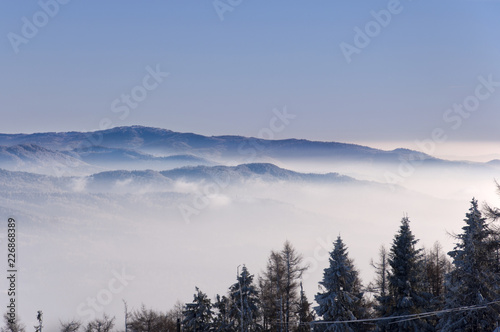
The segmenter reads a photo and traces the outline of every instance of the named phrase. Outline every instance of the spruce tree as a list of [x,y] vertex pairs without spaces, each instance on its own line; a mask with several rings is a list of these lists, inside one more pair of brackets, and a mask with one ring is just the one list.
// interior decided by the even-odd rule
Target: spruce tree
[[183,312],[184,319],[183,321],[184,331],[189,332],[203,332],[212,331],[213,314],[212,309],[212,305],[210,300],[204,292],[200,291],[196,286],[196,292],[194,296],[193,302],[185,305],[185,309]]
[[300,283],[300,299],[298,315],[299,317],[299,325],[295,332],[307,332],[311,331],[311,326],[310,324],[315,318],[314,310],[311,309],[311,304],[308,300],[303,290],[302,283]]
[[478,306],[485,305],[483,309],[467,310],[456,310],[445,313],[440,317],[439,326],[442,331],[493,331],[499,318],[499,312],[497,307],[492,305],[486,305],[487,303],[498,299],[499,294],[497,285],[498,279],[495,262],[495,251],[491,249],[492,245],[491,238],[492,232],[478,208],[477,200],[473,199],[469,211],[466,215],[465,224],[462,234],[456,235],[457,242],[454,249],[448,253],[453,260],[452,264],[454,268],[446,277],[445,309],[455,309],[468,306]]
[[258,328],[257,321],[260,315],[259,308],[260,303],[257,289],[253,282],[254,276],[250,274],[246,266],[243,266],[241,273],[237,276],[237,282],[230,287],[230,294],[231,304],[230,315],[234,322],[236,322],[236,330],[245,332],[250,331],[254,331]]
[[[410,230],[409,218],[403,217],[399,231],[395,236],[389,255],[389,260],[390,272],[388,277],[389,287],[389,295],[391,299],[389,302],[388,317],[395,317],[422,313],[429,309],[431,297],[432,296],[423,289],[421,279],[423,266],[422,261],[422,250],[415,247],[418,241]],[[385,325],[386,331],[432,331],[433,328],[426,319],[396,319],[387,321],[380,321],[378,326]]]
[[[320,283],[321,292],[314,296],[318,305],[315,309],[317,314],[322,317],[325,322],[333,322],[352,321],[363,317],[364,313],[363,298],[363,294],[361,290],[361,283],[357,271],[354,266],[353,262],[348,256],[347,249],[339,235],[334,245],[334,249],[330,254],[329,262],[330,266],[324,270],[323,279]],[[322,325],[322,330],[327,331],[359,331],[361,326],[351,323],[335,323]]]
[[234,321],[231,319],[229,314],[231,305],[230,300],[225,296],[217,295],[216,300],[214,304],[214,308],[216,309],[216,314],[214,320],[214,332],[236,332],[236,329],[234,327]]

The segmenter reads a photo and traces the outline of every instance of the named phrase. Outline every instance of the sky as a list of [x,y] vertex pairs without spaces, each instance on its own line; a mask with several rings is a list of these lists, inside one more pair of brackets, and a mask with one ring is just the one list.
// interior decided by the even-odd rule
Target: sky
[[[500,20],[500,0],[318,0],[314,1],[282,0],[133,1],[129,0],[62,0],[16,1],[0,1],[0,133],[28,133],[54,131],[90,131],[128,125],[154,126],[181,132],[193,132],[206,135],[240,135],[275,139],[290,138],[350,142],[388,149],[404,146],[447,158],[484,161],[500,157],[500,111]],[[403,211],[428,211],[410,205],[393,209],[396,223]],[[463,217],[464,210],[457,211],[457,220]],[[415,220],[426,220],[417,214]]]
[[[2,73],[0,80],[1,133],[56,131],[86,131],[126,125],[143,125],[208,135],[236,134],[255,137],[268,126],[275,110],[285,109],[296,117],[283,130],[275,131],[272,138],[302,138],[315,140],[357,142],[410,142],[432,138],[432,130],[442,128],[448,142],[495,142],[499,137],[497,126],[500,116],[500,83],[499,1],[444,0],[440,1],[294,1],[232,0],[232,5],[223,1],[71,1],[42,0],[37,1],[4,1],[0,3],[0,58]],[[452,110],[454,104],[463,104],[466,98],[474,111],[459,114]],[[484,81],[490,81],[491,94],[485,86],[480,89],[482,99],[474,99],[476,87]],[[157,81],[149,73],[157,71]]]

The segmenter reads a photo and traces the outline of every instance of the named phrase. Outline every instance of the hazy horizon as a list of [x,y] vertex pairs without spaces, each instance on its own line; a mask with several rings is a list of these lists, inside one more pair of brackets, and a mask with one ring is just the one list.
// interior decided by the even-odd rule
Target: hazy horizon
[[[269,139],[274,140],[299,139],[305,139],[311,141],[347,143],[361,145],[387,151],[403,148],[426,153],[434,157],[448,160],[457,161],[486,162],[500,158],[500,145],[494,141],[452,141],[434,142],[431,149],[428,144],[429,138],[419,139],[411,141],[401,140],[403,141],[377,141],[355,140],[330,139],[321,136],[299,137],[278,137],[274,138],[260,137],[258,135],[248,136],[232,132],[226,133],[219,133],[186,131],[182,132],[171,128],[160,128],[161,129],[170,130],[176,132],[197,134],[209,137],[214,136],[238,136]],[[0,134],[27,134],[46,133],[50,131],[36,131],[32,132],[0,132]],[[78,131],[79,130],[60,130],[55,133]],[[154,126],[132,125],[137,126],[159,128]]]
[[[157,2],[144,6],[128,1],[88,2],[73,1],[58,5],[57,10],[33,32],[27,25],[43,10],[37,2],[5,2],[0,4],[0,31],[4,36],[0,55],[5,71],[0,82],[0,89],[10,92],[0,95],[3,119],[0,132],[43,131],[93,131],[105,125],[117,126],[137,124],[217,135],[226,134],[257,136],[261,128],[267,127],[275,109],[287,108],[289,113],[297,116],[283,130],[274,133],[276,137],[297,137],[335,141],[410,141],[429,138],[434,129],[442,127],[450,141],[463,140],[497,141],[496,124],[500,119],[499,70],[495,64],[500,55],[500,46],[490,40],[497,40],[500,24],[494,14],[500,5],[498,1],[451,0],[439,1],[396,1],[392,13],[388,12],[390,1],[362,1],[355,4],[338,2],[312,6],[304,2],[288,2],[242,1],[221,14],[211,2],[195,5],[181,1]],[[363,38],[357,31],[372,27],[378,28]]]
[[[89,154],[66,151],[83,142],[75,140],[71,146],[60,136],[48,152],[43,149],[0,149],[0,253],[6,253],[7,218],[19,219],[19,316],[29,329],[35,322],[36,310],[44,310],[47,330],[55,331],[59,319],[89,319],[80,309],[89,298],[106,291],[118,272],[135,276],[100,309],[117,317],[117,330],[123,328],[123,299],[128,299],[130,307],[137,310],[141,302],[163,312],[170,309],[177,299],[189,302],[197,285],[211,297],[225,293],[235,279],[237,265],[246,264],[255,276],[264,269],[269,253],[289,240],[313,267],[303,287],[312,302],[333,241],[341,233],[366,285],[374,274],[369,265],[381,244],[389,246],[403,216],[409,214],[415,236],[427,247],[440,240],[445,250],[453,249],[452,233],[460,232],[471,198],[499,207],[495,184],[500,172],[500,162],[485,163],[500,158],[500,69],[497,62],[500,57],[500,0],[418,0],[309,1],[213,0],[208,2],[103,0],[0,1],[0,61],[3,65],[0,80],[0,133],[86,132],[137,125],[208,136],[235,135],[273,140],[290,139],[358,144],[387,151],[400,148],[419,151],[445,161],[402,152],[382,152],[362,148],[330,150],[308,145],[272,144],[271,152],[252,141],[215,145],[171,138],[150,142],[136,133],[93,144],[131,149]],[[271,163],[281,168],[231,169],[235,182],[224,184],[209,179],[228,170],[224,166],[255,162]],[[203,173],[179,171],[169,179],[157,170],[204,164]],[[172,161],[154,159],[158,155],[181,153],[192,154],[197,158]],[[311,180],[317,174],[336,173],[353,177],[346,184],[322,177]],[[7,304],[7,278],[0,278],[0,306]],[[0,275],[7,272],[7,255],[1,254]],[[284,169],[308,174],[296,181]],[[114,172],[120,170],[156,170],[151,172]],[[182,211],[193,214],[189,224]]]

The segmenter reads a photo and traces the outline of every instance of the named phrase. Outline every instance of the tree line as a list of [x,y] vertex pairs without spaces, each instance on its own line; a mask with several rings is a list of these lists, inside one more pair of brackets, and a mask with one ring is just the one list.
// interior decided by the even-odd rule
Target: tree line
[[[473,198],[466,213],[461,233],[453,235],[456,243],[452,251],[445,254],[438,242],[429,251],[419,247],[418,241],[411,230],[409,216],[404,216],[389,248],[381,247],[376,261],[371,261],[375,272],[374,280],[363,286],[354,261],[349,255],[347,246],[339,234],[329,255],[329,266],[325,269],[314,298],[316,303],[315,307],[306,296],[301,284],[302,276],[308,267],[303,263],[303,258],[287,240],[280,251],[271,251],[264,271],[256,278],[245,265],[239,266],[235,283],[229,286],[225,294],[216,296],[212,301],[203,291],[196,287],[192,302],[184,304],[178,303],[170,312],[162,313],[145,307],[129,312],[125,302],[125,332],[138,332],[182,331],[191,332],[239,332],[260,331],[283,332],[328,331],[379,331],[383,332],[402,331],[469,331],[474,332],[493,331],[500,320],[500,229],[494,223],[500,216],[500,209],[486,205],[480,210],[477,200]],[[108,332],[114,330],[115,318],[104,316],[85,325],[77,321],[61,322],[60,331],[69,332]],[[27,331],[19,321],[9,322],[6,315],[5,326],[0,331],[7,332]]]

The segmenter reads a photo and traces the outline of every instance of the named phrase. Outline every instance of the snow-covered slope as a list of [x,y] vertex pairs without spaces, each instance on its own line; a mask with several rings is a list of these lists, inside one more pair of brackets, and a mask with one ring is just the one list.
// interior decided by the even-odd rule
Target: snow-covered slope
[[26,143],[12,146],[0,146],[0,168],[37,173],[55,175],[80,174],[85,174],[91,172],[96,172],[100,168],[94,167],[76,157],[57,151],[53,151],[31,143]]
[[385,162],[396,162],[411,155],[420,159],[430,160],[436,158],[411,150],[401,149],[386,151],[359,145],[333,142],[322,142],[299,139],[269,140],[237,136],[204,136],[191,133],[179,133],[164,129],[138,126],[120,127],[107,130],[85,133],[79,132],[19,134],[14,135],[0,134],[0,144],[9,145],[35,143],[48,149],[61,151],[86,150],[93,146],[99,146],[153,153],[160,153],[164,155],[187,154],[210,159],[217,158],[231,158],[238,161],[256,161],[256,158],[324,158],[338,160],[363,160]]
[[379,184],[362,181],[336,173],[320,174],[308,173],[310,174],[296,172],[284,169],[271,164],[254,163],[235,166],[207,166],[185,167],[164,171],[144,170],[138,171],[118,170],[101,172],[87,176],[72,176],[62,177],[37,174],[26,172],[14,172],[0,169],[0,184],[5,191],[18,192],[59,192],[68,191],[72,192],[79,191],[106,192],[117,191],[134,193],[138,191],[175,191],[173,184],[177,181],[197,183],[204,182],[224,183],[224,186],[239,185],[248,181],[258,181],[270,183],[280,182],[322,184],[327,185],[338,183],[349,184],[362,184],[381,185]]

